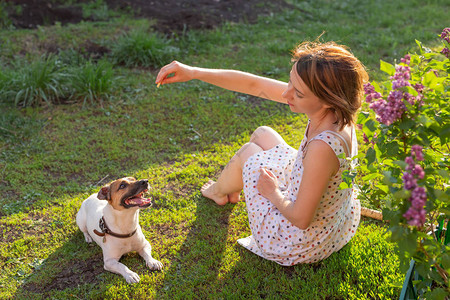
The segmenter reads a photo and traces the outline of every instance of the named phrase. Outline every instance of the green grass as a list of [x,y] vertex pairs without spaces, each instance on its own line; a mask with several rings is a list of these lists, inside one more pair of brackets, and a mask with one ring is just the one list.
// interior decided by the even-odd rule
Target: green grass
[[97,63],[93,63],[89,61],[82,65],[77,67],[73,67],[72,71],[68,79],[73,94],[73,98],[83,100],[83,104],[85,104],[89,101],[90,105],[103,100],[108,100],[113,92],[113,87],[118,78],[114,78],[113,68],[111,63],[105,60]]
[[170,62],[173,57],[177,57],[181,51],[176,47],[172,46],[170,41],[160,35],[142,28],[138,28],[122,35],[112,47],[111,59],[117,64],[129,67],[136,67],[140,66],[145,67],[161,67]]
[[[0,298],[63,299],[91,298],[108,299],[228,298],[381,299],[398,298],[402,276],[394,246],[388,242],[383,225],[364,220],[352,241],[340,251],[320,263],[286,268],[260,258],[237,245],[236,240],[249,234],[244,203],[219,207],[199,195],[199,188],[207,179],[216,177],[236,150],[247,141],[253,129],[261,125],[273,126],[294,148],[299,146],[306,120],[303,116],[291,114],[288,108],[275,103],[226,91],[198,82],[191,82],[157,88],[153,83],[157,72],[150,68],[117,66],[112,69],[115,80],[113,96],[99,105],[90,101],[49,107],[31,107],[19,109],[3,101],[0,106],[0,226],[2,233],[0,241]],[[301,11],[289,10],[261,20],[256,24],[227,24],[213,31],[196,31],[178,35],[169,43],[181,50],[176,60],[201,66],[239,69],[287,81],[290,68],[289,51],[301,40],[315,38],[325,31],[324,40],[334,40],[348,45],[367,66],[372,78],[382,78],[377,70],[380,59],[393,62],[415,46],[415,38],[433,46],[442,28],[447,27],[448,5],[443,1],[397,1],[393,4],[382,1],[322,1],[296,2]],[[129,287],[120,276],[102,270],[101,251],[98,246],[87,246],[75,223],[75,215],[82,201],[103,184],[123,176],[148,177],[153,190],[154,207],[141,212],[140,221],[147,239],[152,243],[154,256],[166,265],[162,272],[150,272],[135,253],[125,256],[122,261],[141,276],[141,283]],[[129,20],[126,16],[111,21],[62,26],[42,27],[36,30],[4,30],[0,32],[0,61],[9,68],[22,54],[32,61],[39,61],[48,44],[64,51],[57,55],[63,63],[79,61],[83,66],[89,58],[87,41],[112,49],[128,31],[148,28],[149,22]],[[5,76],[0,75],[0,88]]]
[[16,61],[13,65],[12,70],[7,71],[7,76],[0,79],[2,82],[0,91],[0,95],[8,102],[12,102],[17,106],[21,106],[25,107],[45,104],[49,105],[58,102],[60,98],[64,98],[65,89],[62,83],[64,76],[60,69],[59,63],[55,56],[51,55],[29,63],[27,60],[21,59]]

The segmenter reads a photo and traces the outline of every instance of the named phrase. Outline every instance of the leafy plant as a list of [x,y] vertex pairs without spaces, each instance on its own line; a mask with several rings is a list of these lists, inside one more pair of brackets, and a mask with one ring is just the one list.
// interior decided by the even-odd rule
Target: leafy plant
[[127,67],[135,67],[139,66],[146,67],[160,67],[169,62],[180,52],[179,48],[172,46],[170,41],[162,37],[155,33],[149,33],[141,29],[137,29],[125,34],[119,38],[115,45],[112,46],[112,51],[111,55],[114,62],[117,64],[125,65]]
[[58,103],[65,96],[67,92],[62,84],[64,78],[64,74],[62,70],[62,66],[55,56],[51,55],[40,59],[31,63],[31,64],[24,60],[14,61],[14,69],[9,72],[8,78],[0,79],[0,94],[8,101],[13,101],[15,105],[24,107],[45,104],[50,105],[54,103]]
[[115,13],[109,10],[107,4],[102,0],[96,0],[96,1],[84,3],[81,4],[83,11],[83,17],[86,18],[90,18],[97,21],[100,20],[106,20],[110,17],[116,15]]
[[92,104],[103,99],[109,99],[113,90],[115,77],[112,67],[112,64],[104,60],[103,60],[96,64],[89,61],[77,68],[73,68],[70,77],[70,85],[73,93],[72,97],[75,98],[83,99],[83,105],[89,100],[91,104]]
[[382,61],[380,69],[390,75],[389,80],[379,83],[374,82],[365,86],[366,99],[372,111],[360,113],[359,123],[363,125],[364,138],[367,144],[371,145],[363,157],[364,161],[360,167],[364,174],[362,188],[366,193],[367,197],[383,204],[383,216],[389,223],[389,229],[392,233],[391,239],[399,245],[400,259],[405,270],[412,258],[416,261],[416,269],[423,279],[416,287],[424,293],[425,298],[442,299],[450,292],[449,282],[450,264],[450,245],[445,245],[437,234],[437,224],[441,223],[440,228],[450,219],[449,160],[450,120],[449,97],[450,61],[447,54],[450,31],[447,27],[441,36],[444,42],[444,49],[441,54],[426,48],[419,41],[419,54],[408,54],[395,66]]
[[7,4],[5,3],[0,3],[0,29],[4,28],[8,28],[12,26],[12,23],[8,15],[7,6]]

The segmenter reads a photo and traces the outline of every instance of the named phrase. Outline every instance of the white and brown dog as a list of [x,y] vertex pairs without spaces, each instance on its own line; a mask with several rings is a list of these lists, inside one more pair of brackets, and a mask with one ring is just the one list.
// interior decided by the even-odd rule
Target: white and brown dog
[[76,216],[76,221],[80,229],[84,234],[87,243],[94,241],[103,249],[104,268],[109,271],[122,275],[128,283],[136,283],[140,281],[139,275],[130,270],[118,260],[125,254],[132,251],[137,251],[144,259],[149,268],[155,270],[160,270],[162,266],[161,262],[153,258],[151,254],[151,246],[143,234],[139,222],[139,209],[151,206],[151,199],[144,198],[143,194],[149,190],[148,180],[137,180],[131,177],[119,179],[114,181],[108,185],[102,187],[98,194],[93,194],[82,203],[81,207]]

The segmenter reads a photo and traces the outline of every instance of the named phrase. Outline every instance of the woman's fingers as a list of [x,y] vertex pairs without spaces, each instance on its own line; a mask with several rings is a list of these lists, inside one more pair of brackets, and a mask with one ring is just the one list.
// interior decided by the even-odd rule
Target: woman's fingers
[[[176,61],[174,61],[169,64],[161,68],[161,69],[156,78],[155,83],[158,84],[165,84],[177,82],[182,82],[190,80],[189,75],[190,67]],[[173,73],[173,76],[169,76],[172,75]]]
[[260,171],[261,173],[268,174],[266,175],[272,178],[276,178],[274,174],[269,170],[268,170],[265,168],[261,168]]
[[171,63],[162,67],[159,72],[156,78],[155,83],[163,83],[163,82],[166,78],[166,77],[172,73],[173,73],[174,66],[176,61],[172,61]]

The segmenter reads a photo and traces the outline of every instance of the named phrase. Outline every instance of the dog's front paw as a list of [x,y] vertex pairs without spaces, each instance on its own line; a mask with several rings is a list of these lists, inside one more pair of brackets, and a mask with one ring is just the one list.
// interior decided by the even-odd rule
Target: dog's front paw
[[138,283],[140,280],[140,278],[138,274],[134,272],[130,271],[124,275],[124,277],[127,282],[128,283],[132,284],[134,283]]
[[163,264],[159,261],[155,259],[152,258],[147,261],[147,265],[150,269],[155,270],[161,270],[163,268]]

